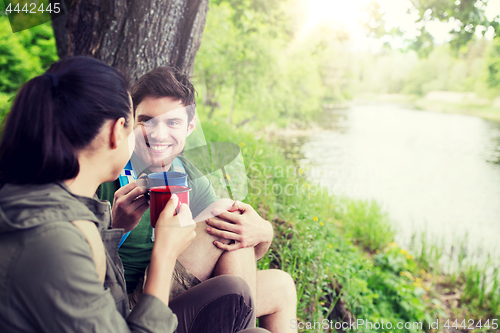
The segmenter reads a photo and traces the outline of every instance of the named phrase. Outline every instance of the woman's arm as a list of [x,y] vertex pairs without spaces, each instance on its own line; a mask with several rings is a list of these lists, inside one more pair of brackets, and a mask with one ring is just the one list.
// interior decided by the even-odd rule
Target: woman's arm
[[60,222],[41,227],[34,231],[33,236],[26,239],[25,246],[12,265],[10,300],[14,313],[27,313],[23,321],[30,325],[34,331],[45,332],[152,332],[174,332],[176,325],[176,318],[168,307],[157,298],[149,295],[141,300],[141,307],[132,311],[127,320],[117,310],[116,304],[128,296],[119,288],[105,288],[99,280],[91,249],[82,233],[69,222]]
[[[151,258],[148,275],[144,289],[144,293],[156,296],[167,305],[169,297],[171,285],[171,279],[176,260],[179,255],[196,236],[195,229],[195,224],[188,206],[184,204],[182,204],[178,215],[174,215],[178,202],[178,197],[174,194],[168,202],[158,219],[155,228],[155,242],[152,253]],[[184,222],[185,227],[181,227],[180,221]]]
[[[54,223],[35,229],[14,262],[10,276],[11,290],[10,295],[13,308],[17,306],[20,313],[28,313],[28,317],[23,320],[33,326],[33,330],[43,332],[145,332],[173,332],[177,324],[176,317],[167,306],[171,279],[176,257],[195,236],[193,226],[180,228],[179,219],[192,219],[188,206],[182,206],[179,215],[173,216],[178,199],[171,200],[157,222],[157,237],[153,251],[148,280],[145,289],[145,293],[127,318],[117,310],[117,304],[126,300],[127,296],[120,286],[109,286],[117,281],[105,281],[109,288],[106,290],[99,278],[92,248],[85,235],[73,225],[67,222]],[[96,228],[94,224],[89,222],[90,226]]]

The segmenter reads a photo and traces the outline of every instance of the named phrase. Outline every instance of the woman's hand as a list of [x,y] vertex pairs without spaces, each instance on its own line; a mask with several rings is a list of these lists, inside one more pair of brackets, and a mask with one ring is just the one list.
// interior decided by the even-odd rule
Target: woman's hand
[[196,236],[195,227],[195,223],[192,218],[192,214],[188,205],[184,204],[181,205],[177,215],[175,215],[177,205],[178,205],[178,195],[172,194],[172,196],[159,216],[155,228],[155,244],[161,246],[163,250],[168,252],[176,257],[187,247]]
[[[186,204],[182,204],[177,215],[174,214],[179,200],[177,196],[173,194],[158,218],[155,228],[155,241],[152,252],[148,275],[144,288],[144,293],[156,296],[168,306],[172,278],[175,262],[180,253],[189,245],[196,235],[195,226],[190,209]],[[181,227],[181,221],[186,226]]]
[[221,238],[236,241],[232,244],[225,244],[218,241],[214,241],[214,245],[221,249],[228,251],[232,251],[238,249],[248,247],[255,247],[255,254],[257,259],[260,259],[268,250],[273,238],[273,229],[271,223],[261,218],[255,210],[249,205],[236,200],[232,207],[227,211],[215,209],[211,212],[215,216],[205,221],[210,227],[207,228],[207,232],[212,235]]
[[143,215],[149,207],[148,200],[144,194],[147,192],[147,188],[138,186],[135,181],[134,181],[120,188],[115,192],[111,214],[112,218],[112,228],[123,228],[127,232],[133,230],[139,223]]

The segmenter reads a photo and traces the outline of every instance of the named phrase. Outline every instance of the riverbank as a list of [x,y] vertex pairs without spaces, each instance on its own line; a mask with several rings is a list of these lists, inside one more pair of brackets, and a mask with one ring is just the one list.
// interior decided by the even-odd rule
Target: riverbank
[[432,94],[421,97],[411,95],[395,94],[361,94],[357,96],[354,102],[359,103],[374,101],[388,103],[392,103],[404,105],[415,109],[433,112],[459,114],[479,117],[490,120],[500,122],[500,99],[489,100],[472,95],[471,96],[466,93],[442,92],[432,92]]
[[[482,324],[500,314],[497,306],[500,294],[498,284],[487,291],[481,268],[462,263],[462,270],[453,275],[445,275],[439,263],[443,250],[423,241],[417,242],[412,253],[393,242],[394,230],[386,215],[376,203],[332,196],[304,178],[307,171],[296,167],[284,156],[283,151],[263,138],[256,139],[255,134],[233,129],[222,122],[202,122],[207,141],[229,141],[240,145],[245,160],[249,185],[249,193],[246,201],[274,224],[276,236],[270,251],[259,263],[259,268],[278,268],[289,272],[296,282],[298,295],[298,318],[303,331],[329,331],[319,328],[307,330],[307,323],[325,323],[324,320],[337,322],[360,319],[373,323],[390,322],[393,330],[361,328],[357,330],[362,332],[431,331],[428,325],[440,319],[440,331],[453,331],[452,323],[456,318],[458,325],[465,319],[482,320]],[[397,323],[422,323],[422,328],[396,329]],[[449,330],[443,327],[447,319],[451,319]]]

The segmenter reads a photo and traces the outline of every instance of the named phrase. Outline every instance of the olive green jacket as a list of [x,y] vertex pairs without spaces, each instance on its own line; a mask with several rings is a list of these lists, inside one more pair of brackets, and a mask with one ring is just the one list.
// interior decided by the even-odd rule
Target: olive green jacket
[[[42,185],[18,185],[6,184],[0,188],[0,332],[173,332],[177,325],[177,318],[163,302],[151,295],[144,294],[131,312],[128,305],[122,264],[117,252],[119,242],[123,233],[123,229],[110,229],[110,202],[73,195],[63,182]],[[99,281],[91,249],[84,236],[70,221],[87,220],[94,222],[100,231],[106,252],[106,273],[104,285]]]

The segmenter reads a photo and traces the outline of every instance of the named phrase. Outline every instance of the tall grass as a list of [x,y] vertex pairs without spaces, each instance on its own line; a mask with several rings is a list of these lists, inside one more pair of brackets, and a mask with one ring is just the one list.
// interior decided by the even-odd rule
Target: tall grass
[[336,204],[345,206],[344,214],[339,214],[337,218],[343,221],[342,229],[345,235],[369,251],[374,251],[382,248],[393,241],[395,232],[393,227],[389,222],[387,214],[383,212],[378,204],[374,201],[369,201],[361,200],[357,201],[345,198],[338,200]]
[[481,319],[495,318],[500,315],[500,296],[499,265],[498,258],[493,258],[489,255],[485,256],[484,250],[478,249],[474,250],[469,247],[467,236],[461,239],[447,249],[442,241],[430,240],[426,232],[422,233],[413,235],[410,247],[415,254],[416,262],[419,268],[444,276],[441,282],[441,287],[446,288],[448,293],[456,293],[460,301],[457,306],[464,308],[464,312],[476,320]]

